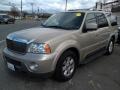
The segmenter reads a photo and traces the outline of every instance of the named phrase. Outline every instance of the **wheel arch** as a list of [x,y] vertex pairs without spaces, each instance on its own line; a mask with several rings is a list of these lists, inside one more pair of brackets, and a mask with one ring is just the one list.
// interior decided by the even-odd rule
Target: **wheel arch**
[[112,39],[115,43],[115,35],[112,35],[111,37],[111,41]]
[[70,47],[65,49],[62,51],[61,49],[62,53],[61,51],[58,55],[56,55],[54,62],[54,66],[53,64],[54,68],[53,66],[54,70],[55,70],[60,57],[61,57],[63,53],[69,50],[70,50],[76,53],[77,57],[76,64],[79,65],[80,61],[80,54],[79,50],[75,47]]
[[108,40],[108,44],[109,43],[111,39],[115,42],[116,40],[115,34],[111,34]]
[[66,49],[63,53],[70,50],[70,51],[74,52],[77,56],[76,64],[78,64],[79,66],[80,60],[79,62],[80,58],[80,53],[77,48],[73,47],[69,47],[71,48]]

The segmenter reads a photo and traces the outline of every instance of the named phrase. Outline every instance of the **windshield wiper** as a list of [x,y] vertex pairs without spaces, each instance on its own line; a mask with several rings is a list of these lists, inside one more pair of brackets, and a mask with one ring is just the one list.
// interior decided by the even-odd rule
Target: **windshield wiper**
[[50,26],[42,25],[43,27],[50,28],[56,28],[60,29],[71,30],[76,29],[78,28],[74,28],[70,27],[72,28],[66,27],[58,26],[54,25],[56,26]]
[[46,26],[44,27],[53,28],[64,29],[69,29],[61,26],[55,26],[57,25],[53,26]]

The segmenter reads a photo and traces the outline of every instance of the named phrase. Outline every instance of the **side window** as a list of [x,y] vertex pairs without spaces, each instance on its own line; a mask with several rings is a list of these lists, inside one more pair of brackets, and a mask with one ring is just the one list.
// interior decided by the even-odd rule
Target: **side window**
[[110,21],[112,26],[114,26],[118,25],[117,18],[116,16],[111,15],[109,18]]
[[89,13],[86,18],[85,24],[90,23],[96,23],[97,25],[95,14],[93,13]]
[[98,26],[99,28],[106,27],[108,26],[108,22],[104,14],[102,13],[98,13],[96,14]]
[[88,31],[94,31],[98,29],[92,29],[94,28],[88,29],[87,29],[86,25],[91,24],[92,24],[92,23],[97,25],[96,16],[95,18],[95,13],[88,13],[86,17],[85,23],[84,24],[83,31],[84,33]]

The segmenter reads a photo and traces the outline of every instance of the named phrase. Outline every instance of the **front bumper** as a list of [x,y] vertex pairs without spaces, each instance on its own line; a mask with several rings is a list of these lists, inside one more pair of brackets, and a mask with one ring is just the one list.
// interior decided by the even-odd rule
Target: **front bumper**
[[[23,71],[32,73],[37,74],[42,74],[49,73],[54,71],[54,60],[55,54],[46,55],[42,54],[37,54],[27,53],[24,55],[16,53],[11,51],[6,48],[5,48],[3,52],[3,55],[5,62],[8,62],[14,65],[15,70]],[[30,67],[36,65],[38,66],[36,67],[31,69]]]

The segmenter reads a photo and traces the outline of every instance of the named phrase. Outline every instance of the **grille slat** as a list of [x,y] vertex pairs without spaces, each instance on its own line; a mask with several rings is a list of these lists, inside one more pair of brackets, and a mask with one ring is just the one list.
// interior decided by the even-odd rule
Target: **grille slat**
[[26,43],[21,42],[12,40],[6,39],[7,47],[9,49],[16,52],[21,53],[26,53],[27,45]]

